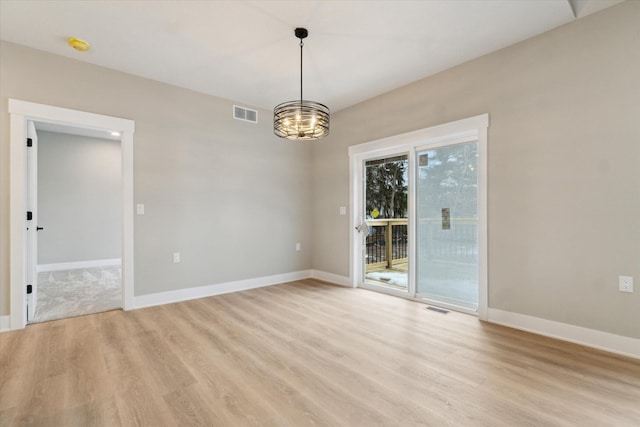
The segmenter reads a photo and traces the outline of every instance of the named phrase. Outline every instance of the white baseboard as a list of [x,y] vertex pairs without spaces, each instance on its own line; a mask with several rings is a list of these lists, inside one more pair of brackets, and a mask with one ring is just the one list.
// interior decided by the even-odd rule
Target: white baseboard
[[105,259],[84,261],[74,262],[60,263],[46,264],[41,264],[37,266],[37,272],[57,271],[64,270],[68,270],[84,268],[91,268],[107,266],[112,266],[121,265],[121,261],[120,257],[115,259]]
[[563,323],[506,311],[489,308],[488,313],[488,321],[494,323],[578,344],[638,359],[640,359],[640,339],[622,336],[600,331]]
[[[488,308],[488,321],[494,323],[602,350],[634,358],[640,359],[640,339],[632,338],[549,320],[501,310]],[[295,272],[191,288],[134,297],[134,308],[142,308],[246,290],[285,283],[308,278],[313,278],[348,287],[352,286],[350,278],[343,276],[317,270],[305,270]],[[10,331],[10,315],[0,316],[0,332]]]
[[3,315],[5,316],[0,316],[0,332],[10,331],[10,315]]
[[240,291],[290,282],[305,279],[311,277],[311,270],[300,271],[237,281],[221,283],[210,285],[183,289],[152,294],[137,296],[134,299],[134,309],[160,305],[195,299]]
[[311,274],[310,277],[316,279],[348,287],[353,287],[351,279],[349,277],[335,274],[317,270],[310,270]]
[[[223,283],[144,295],[134,297],[134,309],[154,306],[235,292],[311,278],[314,278],[344,286],[351,287],[351,280],[347,277],[316,270],[305,270],[301,271]],[[51,271],[78,268],[87,268],[91,266],[112,265],[117,265],[120,260],[97,260],[105,263],[97,265],[92,261],[86,262],[94,264],[76,263],[52,264],[44,265],[47,269],[38,271]],[[10,330],[10,315],[0,317],[0,332]]]

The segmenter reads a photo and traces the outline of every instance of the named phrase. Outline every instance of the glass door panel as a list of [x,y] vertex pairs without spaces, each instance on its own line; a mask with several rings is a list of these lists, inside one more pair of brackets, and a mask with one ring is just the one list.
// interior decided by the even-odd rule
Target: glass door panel
[[363,254],[364,277],[366,283],[407,292],[408,286],[408,154],[385,158],[365,161],[364,168],[364,218],[368,227]]
[[417,276],[416,291],[418,296],[470,308],[477,308],[478,298],[478,142],[474,141],[419,151],[416,156],[417,167],[416,188],[417,232]]

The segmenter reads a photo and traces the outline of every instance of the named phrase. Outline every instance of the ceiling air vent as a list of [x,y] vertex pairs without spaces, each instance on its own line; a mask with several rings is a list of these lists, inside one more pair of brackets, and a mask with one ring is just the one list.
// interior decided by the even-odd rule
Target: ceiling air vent
[[233,118],[239,120],[245,121],[253,123],[257,123],[258,119],[258,115],[257,111],[242,107],[234,105],[233,108]]

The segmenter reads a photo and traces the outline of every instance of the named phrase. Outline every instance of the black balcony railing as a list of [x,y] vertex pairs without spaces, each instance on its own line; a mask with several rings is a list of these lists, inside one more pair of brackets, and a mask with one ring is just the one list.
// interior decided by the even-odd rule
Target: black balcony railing
[[[370,230],[369,234],[366,238],[366,264],[371,266],[375,265],[382,266],[386,265],[389,269],[395,264],[403,263],[407,261],[408,246],[407,218],[392,218],[390,219],[383,219],[367,220]],[[390,246],[387,242],[391,242]]]
[[[452,218],[450,229],[443,230],[441,219],[428,219],[419,219],[419,226],[418,251],[432,260],[449,261],[473,264],[477,262],[477,220],[473,218]],[[369,269],[380,267],[392,268],[394,264],[406,263],[408,254],[408,219],[393,218],[385,219],[366,220],[371,230],[366,238],[366,263]],[[391,241],[391,245],[386,244]]]

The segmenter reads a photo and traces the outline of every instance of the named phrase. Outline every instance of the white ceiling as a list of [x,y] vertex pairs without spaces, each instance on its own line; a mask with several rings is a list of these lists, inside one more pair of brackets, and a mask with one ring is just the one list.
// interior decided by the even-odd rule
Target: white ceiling
[[[615,4],[623,0],[459,0],[387,1],[383,0],[339,1],[150,1],[0,0],[0,39],[201,92],[226,98],[251,106],[271,109],[278,103],[299,98],[299,45],[292,31],[299,25],[309,29],[304,49],[304,98],[324,103],[334,112],[396,88],[554,28]],[[82,53],[74,50],[65,43],[69,37],[82,38],[91,44],[90,52]]]

